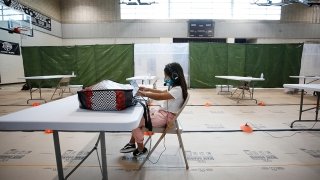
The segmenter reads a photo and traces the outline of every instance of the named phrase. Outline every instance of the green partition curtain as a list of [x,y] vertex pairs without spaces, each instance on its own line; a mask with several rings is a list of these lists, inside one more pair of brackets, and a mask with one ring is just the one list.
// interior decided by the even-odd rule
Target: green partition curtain
[[212,87],[216,82],[221,83],[221,81],[213,79],[215,75],[222,75],[227,74],[228,70],[228,61],[226,61],[228,53],[227,44],[219,43],[213,44],[215,43],[191,43],[189,47],[190,65],[190,83],[191,87],[198,87],[207,88]]
[[190,43],[190,86],[194,88],[211,88],[219,84],[236,84],[237,82],[230,80],[226,80],[215,78],[213,77],[217,75],[226,75],[245,76],[260,77],[262,72],[264,75],[265,81],[255,83],[256,86],[261,87],[281,87],[285,83],[297,83],[297,79],[289,78],[290,75],[299,75],[303,44],[227,44],[205,43]]
[[[211,88],[219,84],[236,84],[237,82],[214,78],[217,75],[233,75],[259,77],[262,72],[266,80],[262,82],[257,82],[255,86],[262,87],[281,87],[285,83],[298,83],[297,79],[289,78],[290,75],[299,75],[303,44],[237,44],[215,43],[190,43],[189,49],[190,67],[190,86],[194,88]],[[58,74],[71,74],[73,70],[78,77],[72,79],[72,84],[81,84],[88,86],[105,79],[109,79],[121,83],[127,83],[124,78],[134,76],[134,56],[133,51],[134,45],[129,45],[98,45],[76,46],[40,47],[22,47],[23,60],[25,72],[25,76],[49,75]],[[56,85],[57,81],[47,81],[43,85],[47,87],[51,87]]]
[[[35,47],[22,47],[22,51],[25,74],[25,76],[53,75],[58,74],[70,74],[73,72],[78,76],[72,79],[71,83],[76,84],[82,84],[85,86],[91,85],[106,79],[121,83],[127,83],[125,79],[134,75],[134,69],[133,44],[128,45],[95,45],[73,46]],[[49,81],[45,81],[43,85],[45,87],[51,87],[56,85],[58,80],[51,80]]]

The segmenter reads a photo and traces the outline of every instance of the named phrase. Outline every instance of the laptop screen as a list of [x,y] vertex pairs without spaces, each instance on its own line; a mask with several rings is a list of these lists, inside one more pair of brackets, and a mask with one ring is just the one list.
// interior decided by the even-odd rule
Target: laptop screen
[[131,92],[133,92],[133,96],[135,96],[139,89],[139,87],[136,81],[135,80],[131,80],[130,83],[133,87],[133,91]]

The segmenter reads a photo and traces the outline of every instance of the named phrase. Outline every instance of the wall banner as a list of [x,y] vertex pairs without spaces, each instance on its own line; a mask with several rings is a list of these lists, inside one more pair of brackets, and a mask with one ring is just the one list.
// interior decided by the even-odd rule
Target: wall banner
[[50,18],[47,16],[40,13],[39,12],[32,9],[26,6],[22,5],[21,5],[24,12],[25,13],[31,16],[32,18],[32,24],[47,30],[50,31],[51,31],[51,18]]
[[19,43],[16,43],[5,41],[0,40],[0,52],[1,54],[16,55],[20,55],[20,52]]

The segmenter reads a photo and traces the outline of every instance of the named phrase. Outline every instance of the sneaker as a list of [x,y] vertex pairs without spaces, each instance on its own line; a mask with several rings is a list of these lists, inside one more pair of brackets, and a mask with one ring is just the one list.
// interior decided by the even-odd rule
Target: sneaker
[[147,153],[148,152],[147,148],[144,147],[143,151],[139,151],[139,149],[135,149],[133,152],[133,156],[138,157],[143,155]]
[[135,144],[131,144],[129,143],[125,145],[120,151],[120,153],[129,153],[135,151],[136,147],[136,145]]

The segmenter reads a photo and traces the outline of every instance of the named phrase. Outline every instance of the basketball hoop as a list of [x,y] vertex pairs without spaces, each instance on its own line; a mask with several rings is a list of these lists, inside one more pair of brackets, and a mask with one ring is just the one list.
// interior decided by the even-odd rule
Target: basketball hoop
[[21,33],[21,29],[18,27],[13,27],[15,28],[11,28],[11,29],[7,31],[12,34],[13,33],[21,34],[19,33]]
[[22,27],[15,27],[11,29],[10,28],[9,33],[12,33],[21,34],[22,31],[26,31],[28,30]]
[[[30,15],[26,14],[25,13],[14,9],[15,8],[9,7],[7,7],[2,9],[3,10],[2,14],[5,14],[6,18],[6,22],[0,23],[0,29],[3,30],[4,30],[11,34],[20,34],[20,35],[33,37],[32,18]],[[6,0],[2,0],[3,3]]]
[[21,33],[21,29],[19,27],[15,27],[14,29],[13,27],[13,32],[19,34]]

